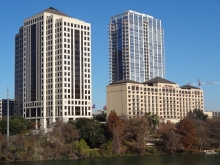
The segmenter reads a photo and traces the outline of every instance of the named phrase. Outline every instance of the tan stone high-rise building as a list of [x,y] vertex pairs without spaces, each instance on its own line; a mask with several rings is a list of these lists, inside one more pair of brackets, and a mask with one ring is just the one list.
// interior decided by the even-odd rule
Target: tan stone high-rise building
[[159,77],[150,80],[143,83],[140,83],[126,79],[117,81],[108,85],[106,88],[107,102],[107,115],[112,111],[110,110],[115,110],[118,116],[128,118],[132,118],[139,117],[143,115],[148,112],[150,112],[159,116],[162,122],[166,122],[169,120],[172,122],[176,122],[186,116],[188,112],[194,109],[199,109],[204,111],[203,89],[202,89],[187,85],[179,87],[179,85],[175,83]]
[[31,119],[41,123],[41,128],[46,128],[48,124],[52,123],[58,120],[67,121],[82,117],[92,118],[92,106],[91,69],[91,25],[83,21],[71,17],[51,7],[29,18],[24,20],[24,25],[20,28],[18,33],[15,38],[15,114],[21,115],[27,119]]

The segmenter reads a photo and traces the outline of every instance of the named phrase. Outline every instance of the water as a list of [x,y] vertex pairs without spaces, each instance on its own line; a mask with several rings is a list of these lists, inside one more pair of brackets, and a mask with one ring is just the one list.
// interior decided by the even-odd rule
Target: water
[[48,161],[42,161],[22,162],[18,162],[10,163],[8,162],[4,163],[0,163],[2,165],[220,165],[220,155],[151,155],[153,156],[148,155],[146,156],[141,156],[121,157],[101,158],[84,159],[76,160],[60,160],[52,161],[54,160]]

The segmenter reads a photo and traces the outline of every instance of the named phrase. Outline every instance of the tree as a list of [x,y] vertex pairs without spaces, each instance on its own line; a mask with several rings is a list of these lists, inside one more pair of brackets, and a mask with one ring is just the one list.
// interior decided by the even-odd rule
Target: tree
[[165,124],[160,124],[158,129],[157,132],[158,136],[161,137],[165,134],[166,134],[171,130],[175,130],[176,132],[176,125],[175,124],[167,123]]
[[75,124],[67,123],[61,125],[61,130],[66,143],[70,143],[74,141],[79,138],[79,130],[77,129]]
[[180,121],[177,125],[177,133],[182,136],[181,139],[181,141],[183,145],[186,150],[193,150],[196,144],[198,139],[197,138],[196,130],[195,126],[192,121],[186,118],[184,118],[184,119]]
[[168,124],[163,124],[159,125],[159,129],[157,131],[157,135],[161,138],[163,143],[164,149],[171,152],[172,153],[178,150],[182,150],[183,148],[183,146],[181,140],[181,135],[177,134],[176,131],[176,126],[175,124],[167,123]]
[[193,120],[196,130],[196,132],[198,139],[198,146],[200,150],[205,149],[211,148],[210,147],[209,138],[209,133],[208,133],[209,131],[208,126],[208,122],[203,120]]
[[[13,116],[11,117],[10,118],[9,127],[9,131],[10,135],[15,135],[23,132],[24,131],[28,130],[29,126],[29,121],[24,118],[20,116]],[[4,118],[0,121],[0,125],[2,129],[2,134],[7,134],[7,120],[8,119]]]
[[95,119],[101,122],[105,122],[106,120],[106,113],[101,113],[103,114],[99,114],[95,116]]
[[104,135],[104,131],[99,122],[91,119],[85,119],[81,118],[83,119],[78,119],[76,123],[77,128],[80,130],[81,139],[84,139],[89,146],[93,148],[96,147],[98,147],[106,141],[106,139]]
[[183,146],[181,142],[181,136],[175,133],[175,130],[171,129],[168,133],[164,134],[163,138],[164,140],[165,149],[169,151],[171,151],[171,153],[172,153],[177,150],[182,150],[183,148]]
[[[85,118],[79,118],[77,119],[76,120],[76,124],[75,122],[77,129],[80,129],[85,125],[90,122],[91,119]],[[72,121],[71,123],[73,124]]]
[[220,118],[215,118],[208,120],[208,129],[206,129],[210,131],[208,131],[208,135],[209,135],[214,146],[212,147],[218,147],[219,149],[220,145]]
[[108,119],[107,126],[111,133],[112,139],[112,152],[115,154],[120,154],[121,148],[121,143],[122,127],[122,122],[119,118],[114,110],[112,110],[108,117]]
[[159,118],[157,114],[151,114],[151,112],[147,112],[149,113],[145,113],[145,117],[147,118],[148,125],[150,129],[150,133],[154,133],[156,129],[156,128],[159,124]]
[[147,121],[145,117],[144,116],[140,118],[134,118],[125,120],[123,123],[123,128],[122,141],[124,146],[127,147],[126,150],[127,154],[144,154],[146,147],[145,142],[145,138],[147,134],[148,128]]
[[198,119],[206,121],[208,117],[208,115],[205,115],[202,110],[198,109],[194,109],[194,110],[187,113],[187,117],[192,120]]
[[157,125],[158,126],[160,122],[159,118],[157,114],[151,114],[151,112],[146,113],[145,111],[145,117],[147,120],[148,125],[149,129],[148,133],[149,135],[154,137],[155,138],[156,138],[155,133],[157,129]]
[[79,157],[84,158],[89,157],[90,152],[89,148],[90,149],[89,147],[83,139],[79,140],[81,141],[76,141],[73,143],[73,147],[74,151]]

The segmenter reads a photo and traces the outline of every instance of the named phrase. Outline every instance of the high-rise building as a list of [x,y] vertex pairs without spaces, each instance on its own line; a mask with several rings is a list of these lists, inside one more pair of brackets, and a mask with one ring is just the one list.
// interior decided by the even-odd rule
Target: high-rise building
[[107,105],[107,115],[110,115],[111,110],[115,110],[118,116],[128,118],[134,118],[143,116],[146,113],[157,114],[160,118],[161,122],[166,122],[170,121],[175,123],[187,116],[187,113],[195,109],[199,109],[204,111],[204,103],[203,90],[189,85],[180,86],[177,84],[168,80],[158,77],[150,80],[143,83],[139,83],[134,81],[125,79],[113,82],[106,87]]
[[21,115],[27,119],[32,119],[41,124],[41,128],[46,128],[48,124],[52,123],[58,120],[67,121],[83,117],[92,118],[92,105],[91,70],[91,25],[83,21],[71,17],[51,7],[42,12],[29,18],[24,20],[24,24],[19,31],[15,38],[15,112],[17,115]]
[[163,31],[161,20],[155,19],[154,17],[144,14],[139,13],[134,11],[128,10],[122,14],[111,17],[109,27],[108,29],[109,39],[108,41],[109,51],[108,55],[109,83],[119,80],[124,79],[128,79],[139,82],[141,83],[156,77],[160,77],[165,78],[165,64],[164,41],[164,29]]
[[0,119],[1,121],[2,117],[6,117],[7,116],[8,104],[9,102],[9,116],[13,116],[14,114],[14,100],[12,99],[0,99]]

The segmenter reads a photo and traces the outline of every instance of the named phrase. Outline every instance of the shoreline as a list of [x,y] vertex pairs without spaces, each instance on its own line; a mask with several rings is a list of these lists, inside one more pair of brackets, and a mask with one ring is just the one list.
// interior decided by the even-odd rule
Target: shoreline
[[[190,152],[186,153],[188,152],[180,153],[168,153],[162,152],[164,153],[148,153],[140,155],[136,154],[132,155],[132,154],[119,155],[115,155],[111,154],[103,156],[104,155],[99,155],[92,157],[91,156],[87,157],[79,158],[80,157],[76,158],[63,158],[47,159],[41,159],[23,160],[7,161],[0,161],[1,162],[7,163],[8,161],[8,163],[17,162],[31,162],[48,161],[53,161],[70,160],[81,160],[86,159],[103,158],[107,158],[124,157],[131,157],[148,156],[160,156],[171,155],[169,156],[174,155],[193,155],[191,154],[196,155],[217,155],[215,154],[206,154],[203,152],[196,152],[192,153]],[[217,152],[216,152],[217,154],[219,153]]]

